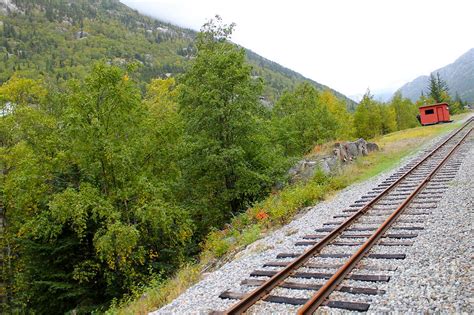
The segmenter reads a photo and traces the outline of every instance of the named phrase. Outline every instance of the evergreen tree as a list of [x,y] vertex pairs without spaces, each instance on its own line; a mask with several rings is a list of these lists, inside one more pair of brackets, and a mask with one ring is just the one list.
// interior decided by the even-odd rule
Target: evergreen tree
[[433,73],[431,73],[428,85],[428,96],[434,100],[434,102],[439,103],[444,102],[448,102],[450,101],[449,90],[447,83],[440,77],[439,73],[436,73],[436,77]]

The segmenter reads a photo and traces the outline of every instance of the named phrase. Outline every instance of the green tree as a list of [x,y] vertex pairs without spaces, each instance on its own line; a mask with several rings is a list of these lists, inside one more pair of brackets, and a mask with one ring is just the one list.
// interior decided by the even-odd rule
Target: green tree
[[454,100],[450,103],[449,110],[452,115],[461,113],[465,111],[465,103],[460,97],[458,92],[456,92]]
[[330,90],[327,89],[320,93],[319,98],[319,102],[327,107],[329,111],[334,117],[336,125],[335,132],[335,139],[347,139],[353,136],[354,131],[353,126],[353,119],[352,115],[348,112],[347,107],[344,101],[336,97]]
[[43,85],[39,80],[35,80],[24,78],[14,74],[7,82],[0,86],[0,110],[5,114],[17,108],[20,108],[26,106],[39,106],[39,104],[43,104],[47,95],[47,91]]
[[204,25],[197,39],[197,55],[188,71],[182,77],[179,96],[180,112],[184,121],[188,150],[183,162],[183,171],[187,185],[190,203],[196,208],[196,221],[201,227],[202,234],[211,226],[221,226],[223,222],[233,214],[244,209],[270,189],[274,169],[275,155],[265,134],[266,125],[263,113],[264,109],[258,100],[262,87],[262,82],[251,77],[251,67],[245,62],[245,51],[228,41],[235,25],[223,25],[220,18],[216,16],[216,21],[211,21]]
[[436,77],[433,73],[431,73],[428,85],[428,96],[432,99],[437,103],[446,102],[450,102],[449,89],[446,81],[442,79],[441,78],[439,73],[436,73]]
[[416,117],[418,113],[418,106],[412,103],[408,98],[404,98],[400,92],[396,92],[389,105],[395,111],[396,127],[397,130],[401,130],[414,127],[420,125]]
[[396,113],[393,107],[390,106],[382,103],[378,103],[377,106],[380,113],[381,121],[381,133],[384,134],[390,133],[396,131],[397,129]]
[[[177,101],[178,93],[176,83],[172,77],[167,79],[155,79],[148,85],[144,103],[149,113],[145,121],[147,128],[150,132],[147,136],[144,146],[149,155],[144,158],[150,166],[155,177],[159,179],[163,184],[163,190],[169,190],[176,189],[177,180],[181,178],[181,171],[179,167],[179,162],[182,158],[184,142],[184,126],[183,121],[178,112],[178,106]],[[169,192],[170,198],[173,194]]]
[[354,124],[355,132],[356,136],[361,138],[368,139],[372,138],[383,133],[382,121],[383,119],[380,109],[377,103],[373,98],[369,90],[364,94],[364,95],[361,101],[358,105],[354,114]]
[[45,106],[25,106],[0,119],[2,125],[14,121],[18,128],[6,130],[12,133],[11,138],[17,140],[8,142],[1,150],[1,163],[7,171],[1,186],[8,223],[6,238],[12,243],[13,279],[14,302],[17,307],[41,313],[63,313],[75,309],[81,312],[87,312],[127,293],[135,286],[153,277],[170,274],[183,260],[193,232],[189,214],[170,197],[166,187],[174,185],[171,176],[163,176],[164,170],[173,170],[168,152],[159,145],[180,138],[169,131],[170,125],[177,115],[157,108],[158,99],[164,98],[162,104],[167,104],[172,97],[165,93],[154,93],[154,86],[150,87],[148,101],[142,102],[139,90],[124,71],[116,67],[98,64],[83,85],[75,83],[59,102],[66,104],[61,118],[44,110]]
[[[319,94],[314,87],[307,83],[302,83],[296,87],[293,91],[286,91],[274,106],[273,113],[273,128],[275,141],[282,146],[286,155],[292,157],[298,157],[309,151],[314,145],[328,141],[337,137],[338,127],[338,122],[327,104],[320,100]],[[338,111],[337,107],[333,107],[334,112]],[[326,94],[324,101],[328,99]]]

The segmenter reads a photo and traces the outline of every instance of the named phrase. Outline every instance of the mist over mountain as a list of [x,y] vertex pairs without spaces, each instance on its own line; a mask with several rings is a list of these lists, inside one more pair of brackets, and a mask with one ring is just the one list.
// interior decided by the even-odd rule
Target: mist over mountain
[[[450,93],[453,97],[457,92],[462,100],[472,103],[474,102],[474,48],[472,48],[453,62],[453,63],[439,69],[432,71],[433,74],[439,73],[440,77],[448,83]],[[426,94],[426,90],[429,80],[429,75],[423,75],[402,86],[399,90],[404,96],[414,101],[418,99],[422,91]]]
[[382,89],[373,91],[375,101],[376,100],[382,102],[389,102],[391,99],[394,93],[394,90],[396,89],[390,88],[386,89]]

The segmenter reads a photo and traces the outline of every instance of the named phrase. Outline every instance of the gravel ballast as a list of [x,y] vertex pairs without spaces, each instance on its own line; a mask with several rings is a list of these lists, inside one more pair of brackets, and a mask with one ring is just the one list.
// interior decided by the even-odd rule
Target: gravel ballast
[[471,141],[465,144],[470,147],[454,180],[450,182],[450,187],[443,195],[436,209],[427,219],[425,223],[425,229],[416,239],[415,243],[407,252],[407,257],[398,267],[387,287],[387,292],[372,303],[368,313],[378,313],[395,311],[401,313],[419,313],[423,312],[438,313],[463,313],[474,314],[473,282],[474,276],[472,262],[474,251],[472,243],[474,215],[474,142],[471,134]]
[[[474,252],[471,244],[473,215],[474,167],[473,148],[465,157],[457,175],[439,202],[438,207],[424,224],[426,229],[416,238],[414,245],[405,250],[408,258],[397,263],[398,269],[391,273],[391,279],[388,283],[377,287],[388,291],[383,295],[372,297],[369,313],[391,312],[396,311],[402,313],[432,311],[473,313],[473,304],[471,279],[472,275],[471,259]],[[333,217],[375,187],[405,164],[423,154],[442,138],[437,138],[423,146],[425,151],[404,159],[396,169],[379,175],[367,181],[350,186],[338,193],[329,200],[321,202],[292,222],[250,245],[233,260],[214,272],[205,275],[202,281],[193,286],[169,304],[150,314],[207,314],[212,311],[223,311],[237,301],[218,298],[222,291],[247,292],[253,288],[245,285],[239,285],[241,281],[249,278],[249,274],[255,270],[271,270],[271,268],[261,268],[265,263],[276,260],[276,254],[290,252],[302,252],[305,247],[295,246],[295,242],[302,240],[302,236],[314,233],[314,228],[321,228],[325,222],[334,221]],[[258,307],[254,307],[253,312],[264,313],[293,313],[298,308],[272,303],[263,303]],[[299,292],[298,296],[306,296],[306,292]],[[341,312],[341,310],[327,309],[326,310]],[[333,262],[343,262],[335,258]],[[284,293],[286,289],[277,289]],[[371,286],[368,282],[364,286]]]

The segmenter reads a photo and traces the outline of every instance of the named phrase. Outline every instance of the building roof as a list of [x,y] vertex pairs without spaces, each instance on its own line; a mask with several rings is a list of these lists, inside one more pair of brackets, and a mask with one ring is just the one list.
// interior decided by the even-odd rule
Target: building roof
[[425,105],[419,107],[419,108],[423,108],[432,107],[444,105],[448,106],[448,103],[442,102],[444,103],[440,103]]

